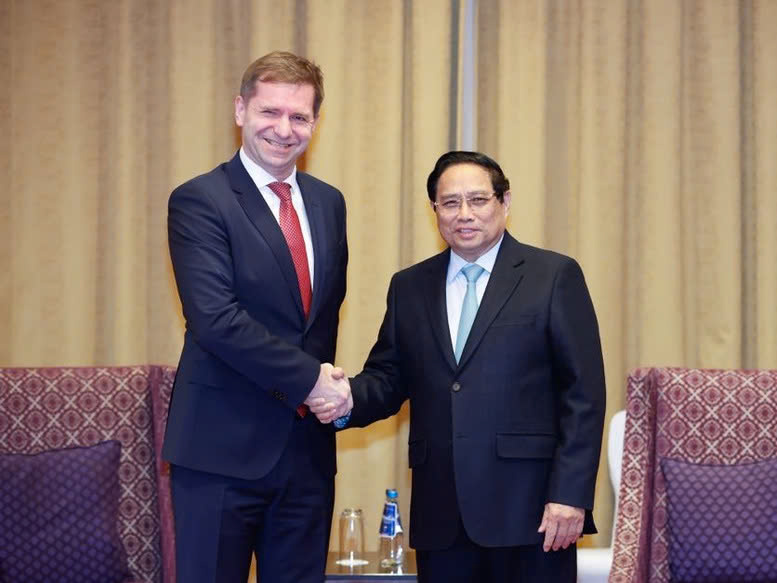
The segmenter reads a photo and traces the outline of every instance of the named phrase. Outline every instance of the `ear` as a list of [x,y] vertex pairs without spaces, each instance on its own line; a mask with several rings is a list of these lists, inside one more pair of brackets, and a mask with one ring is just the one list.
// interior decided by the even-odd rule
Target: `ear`
[[508,189],[503,195],[503,201],[502,201],[504,208],[506,217],[509,213],[509,211],[511,203],[511,193]]
[[235,121],[238,127],[242,127],[244,123],[245,118],[246,104],[243,99],[241,95],[237,95],[234,101],[235,113]]

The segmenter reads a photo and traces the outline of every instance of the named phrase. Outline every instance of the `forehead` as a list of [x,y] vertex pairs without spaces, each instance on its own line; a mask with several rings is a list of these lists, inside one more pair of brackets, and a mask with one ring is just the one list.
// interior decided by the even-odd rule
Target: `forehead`
[[437,192],[439,195],[452,194],[460,194],[468,192],[485,191],[490,191],[492,187],[490,175],[486,169],[476,164],[468,163],[462,163],[448,167],[440,176],[437,185]]
[[256,81],[254,93],[248,103],[252,105],[256,104],[264,106],[269,106],[297,111],[303,110],[312,112],[315,95],[315,91],[312,85],[308,84],[297,84],[280,82]]

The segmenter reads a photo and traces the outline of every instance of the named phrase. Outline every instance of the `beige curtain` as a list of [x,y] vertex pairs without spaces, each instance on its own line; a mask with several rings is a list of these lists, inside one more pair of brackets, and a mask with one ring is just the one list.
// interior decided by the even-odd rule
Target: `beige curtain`
[[[6,82],[0,88],[0,175],[3,202],[0,217],[0,366],[176,363],[184,332],[166,244],[166,201],[173,187],[229,158],[239,144],[231,106],[244,68],[257,56],[279,48],[311,56],[324,70],[326,95],[320,127],[302,165],[311,173],[340,187],[346,196],[351,253],[347,301],[343,308],[337,364],[358,373],[375,338],[383,314],[388,281],[395,271],[437,251],[440,246],[424,190],[425,177],[440,153],[449,149],[453,13],[450,0],[370,1],[127,0],[115,3],[98,0],[22,0],[0,2],[0,69]],[[353,430],[340,435],[336,513],[349,506],[365,509],[367,547],[375,549],[385,487],[399,487],[404,515],[408,514],[410,487],[406,457],[407,412],[365,430]]]
[[[478,14],[478,147],[500,159],[513,185],[512,230],[521,240],[574,255],[584,268],[600,321],[608,383],[608,410],[611,415],[625,405],[625,374],[634,366],[659,365],[777,368],[777,117],[773,103],[777,88],[777,3],[771,1],[678,0],[480,1]],[[607,543],[611,523],[612,493],[603,463],[597,490],[598,543]]]
[[[323,67],[326,83],[323,119],[303,164],[308,171],[342,188],[348,203],[351,257],[337,363],[357,373],[375,338],[391,273],[439,250],[440,244],[424,192],[425,178],[439,154],[457,145],[459,30],[463,3],[455,0],[120,0],[4,0],[0,6],[0,240],[0,366],[175,363],[182,340],[182,322],[166,248],[166,201],[172,187],[230,157],[238,145],[231,104],[244,68],[255,57],[275,48],[308,54]],[[514,186],[512,232],[521,239],[572,254],[582,263],[598,310],[604,344],[611,412],[623,406],[623,379],[630,366],[652,364],[777,367],[777,229],[777,115],[768,97],[777,93],[777,3],[673,0],[478,1],[478,147],[500,160]],[[405,516],[410,493],[406,459],[407,411],[368,429],[340,433],[336,512],[351,505],[365,509],[368,548],[374,548],[384,487],[398,486]],[[601,472],[596,516],[606,540],[613,497]]]

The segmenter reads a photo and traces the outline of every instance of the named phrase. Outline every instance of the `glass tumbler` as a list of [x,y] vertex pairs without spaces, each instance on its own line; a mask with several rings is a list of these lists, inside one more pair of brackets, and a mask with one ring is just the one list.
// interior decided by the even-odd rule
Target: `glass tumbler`
[[364,530],[362,510],[358,509],[345,508],[340,516],[339,527],[340,557],[337,563],[341,565],[352,566],[365,565],[368,561],[364,560],[363,554],[364,550]]

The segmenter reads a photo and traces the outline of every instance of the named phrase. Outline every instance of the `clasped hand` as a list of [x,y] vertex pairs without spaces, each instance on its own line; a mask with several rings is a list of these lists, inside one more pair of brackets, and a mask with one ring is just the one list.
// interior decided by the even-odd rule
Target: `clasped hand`
[[310,394],[304,402],[322,423],[329,423],[347,414],[353,408],[353,402],[350,385],[343,369],[328,363],[322,363],[318,379]]

